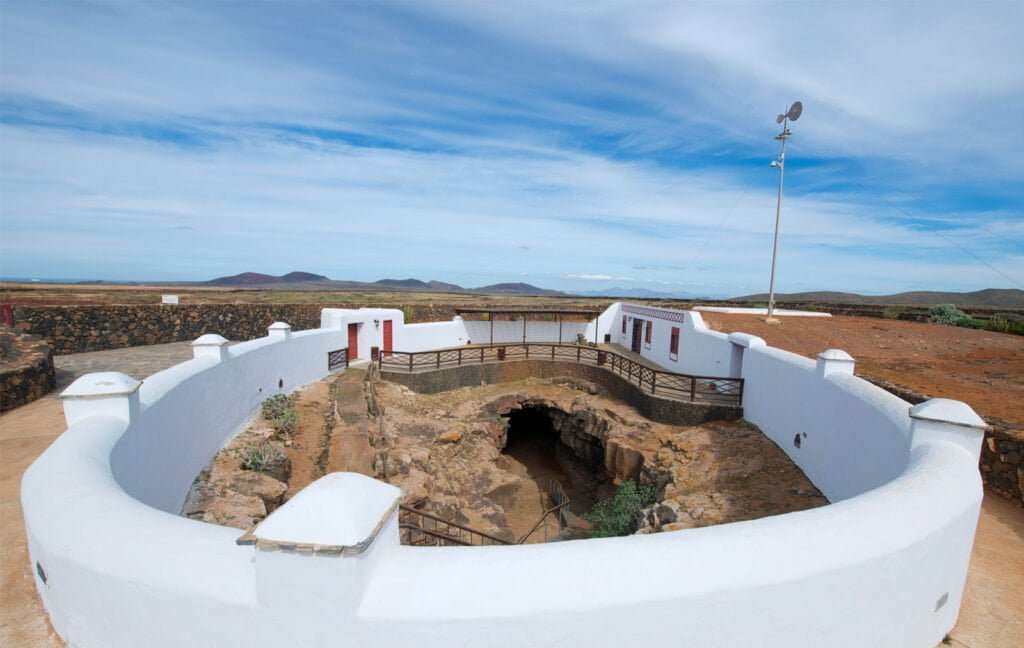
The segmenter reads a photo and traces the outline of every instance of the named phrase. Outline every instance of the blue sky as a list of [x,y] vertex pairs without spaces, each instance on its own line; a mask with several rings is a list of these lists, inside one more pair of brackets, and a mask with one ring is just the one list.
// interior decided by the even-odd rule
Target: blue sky
[[706,4],[654,2],[101,3],[7,2],[0,5],[0,276],[118,280],[200,280],[249,270],[278,274],[300,269],[340,279],[421,278],[472,286],[522,280],[552,289],[592,290],[621,285],[709,297],[766,291],[777,185],[775,115],[797,98],[806,106],[788,149],[777,287],[782,292],[827,289],[882,293],[919,289],[966,290],[1024,285],[1024,3]]

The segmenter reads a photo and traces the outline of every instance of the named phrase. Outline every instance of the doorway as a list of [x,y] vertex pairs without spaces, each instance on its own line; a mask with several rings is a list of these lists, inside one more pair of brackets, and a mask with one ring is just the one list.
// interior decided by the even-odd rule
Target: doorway
[[358,331],[359,323],[350,323],[348,326],[348,356],[350,361],[359,357],[358,348]]
[[642,337],[644,321],[638,318],[634,318],[633,322],[631,350],[636,353],[640,353],[641,351]]
[[392,320],[384,320],[383,325],[383,345],[384,357],[390,357],[393,349],[393,324]]

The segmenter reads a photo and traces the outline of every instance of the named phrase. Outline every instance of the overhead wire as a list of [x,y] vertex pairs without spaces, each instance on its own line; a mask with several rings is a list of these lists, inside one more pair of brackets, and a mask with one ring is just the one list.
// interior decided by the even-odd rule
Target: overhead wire
[[[1004,272],[970,250],[960,245],[954,240],[894,203],[874,189],[856,180],[850,179],[849,183],[858,187],[865,192],[872,195],[882,202],[908,219],[980,263],[1020,288],[1024,290],[1024,284]],[[813,155],[824,158],[820,151],[816,151],[811,147],[790,140],[790,146],[807,151]]]

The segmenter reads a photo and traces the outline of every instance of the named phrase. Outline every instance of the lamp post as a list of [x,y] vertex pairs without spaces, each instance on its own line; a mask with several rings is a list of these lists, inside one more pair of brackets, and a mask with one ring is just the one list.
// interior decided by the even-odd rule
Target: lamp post
[[771,161],[771,166],[779,169],[779,181],[773,247],[768,305],[766,322],[773,324],[779,321],[773,317],[774,307],[774,286],[781,208],[785,160],[785,151],[786,139],[791,133],[787,126],[790,121],[796,121],[802,113],[802,103],[798,101],[792,104],[785,114],[778,115],[777,123],[782,124],[782,132],[774,138],[781,141],[781,150],[777,161]]

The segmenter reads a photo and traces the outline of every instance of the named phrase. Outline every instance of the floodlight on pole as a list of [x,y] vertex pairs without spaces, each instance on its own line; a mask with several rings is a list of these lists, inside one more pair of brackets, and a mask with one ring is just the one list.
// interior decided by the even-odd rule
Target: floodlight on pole
[[787,126],[790,121],[796,121],[802,113],[802,103],[798,101],[792,104],[785,113],[777,116],[777,123],[782,125],[782,132],[774,138],[781,141],[781,150],[777,161],[772,161],[771,166],[779,169],[779,179],[774,237],[771,270],[769,296],[766,322],[778,323],[773,317],[774,307],[774,288],[776,261],[778,246],[779,231],[785,162],[785,151],[786,139],[791,133]]

